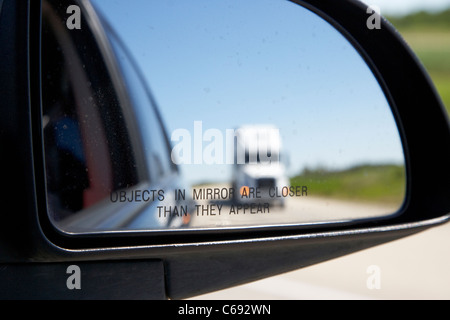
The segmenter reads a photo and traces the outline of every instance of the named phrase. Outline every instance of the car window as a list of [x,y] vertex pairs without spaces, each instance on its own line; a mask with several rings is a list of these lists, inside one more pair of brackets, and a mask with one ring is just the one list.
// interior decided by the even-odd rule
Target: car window
[[114,33],[109,30],[108,35],[125,80],[125,84],[128,93],[133,104],[137,119],[141,128],[144,151],[148,167],[150,168],[150,173],[154,180],[160,179],[175,169],[174,165],[170,158],[170,146],[163,126],[149,92],[145,85],[130,57]]
[[[129,135],[125,118],[114,87],[110,79],[102,57],[96,47],[95,43],[87,28],[81,33],[70,32],[60,23],[57,5],[52,6],[47,2],[43,3],[42,46],[42,121],[47,183],[48,205],[51,218],[58,221],[109,198],[111,191],[130,187],[137,184],[141,178],[132,148],[133,144]],[[77,42],[77,36],[82,36],[82,42]]]

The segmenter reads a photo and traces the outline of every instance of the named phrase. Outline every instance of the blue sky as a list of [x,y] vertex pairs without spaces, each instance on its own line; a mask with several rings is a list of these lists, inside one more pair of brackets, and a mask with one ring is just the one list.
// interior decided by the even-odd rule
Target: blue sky
[[[384,95],[372,74],[358,54],[340,34],[318,17],[301,7],[283,0],[228,0],[224,1],[202,0],[130,1],[96,0],[95,2],[130,49],[145,76],[158,103],[170,135],[175,130],[181,128],[193,130],[194,121],[202,121],[204,130],[213,128],[225,131],[247,123],[269,123],[278,126],[283,137],[283,143],[290,159],[290,174],[298,173],[305,167],[323,166],[333,168],[345,167],[362,162],[402,162],[403,156],[397,130]],[[189,181],[203,181],[212,176],[225,179],[230,173],[230,166],[207,166],[191,165],[182,169]]]

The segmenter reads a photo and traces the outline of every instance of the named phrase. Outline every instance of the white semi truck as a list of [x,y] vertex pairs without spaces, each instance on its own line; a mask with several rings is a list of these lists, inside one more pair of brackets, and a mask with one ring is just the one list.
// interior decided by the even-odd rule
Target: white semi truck
[[289,181],[286,175],[286,169],[284,164],[281,160],[282,152],[282,143],[279,129],[274,126],[268,125],[247,125],[237,129],[235,135],[234,151],[235,159],[232,179],[235,192],[235,200],[240,203],[257,203],[259,202],[284,205],[284,198],[274,196],[276,190],[289,185]]

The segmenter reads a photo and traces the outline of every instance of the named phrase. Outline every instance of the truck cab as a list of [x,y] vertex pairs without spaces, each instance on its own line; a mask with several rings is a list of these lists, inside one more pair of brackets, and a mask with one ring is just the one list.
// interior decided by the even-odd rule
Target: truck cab
[[236,129],[235,160],[233,171],[233,187],[235,191],[235,199],[237,203],[256,202],[262,202],[266,203],[284,205],[283,198],[273,196],[274,190],[288,185],[289,181],[286,175],[284,162],[281,161],[282,151],[282,141],[279,129],[272,125],[246,125]]

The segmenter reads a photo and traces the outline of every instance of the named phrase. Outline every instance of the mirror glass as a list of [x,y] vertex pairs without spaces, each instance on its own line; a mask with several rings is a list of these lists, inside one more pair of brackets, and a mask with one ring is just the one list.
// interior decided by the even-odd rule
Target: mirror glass
[[[78,17],[76,11],[67,11],[68,4],[51,0],[43,2],[43,22],[42,117],[47,183],[47,204],[51,220],[62,232],[81,233],[123,230],[161,230],[237,228],[333,223],[385,217],[396,213],[404,202],[406,177],[401,139],[388,101],[375,76],[360,55],[344,36],[319,16],[292,2],[281,0],[220,0],[122,1],[96,0],[82,8]],[[99,24],[96,14],[103,18]]]

